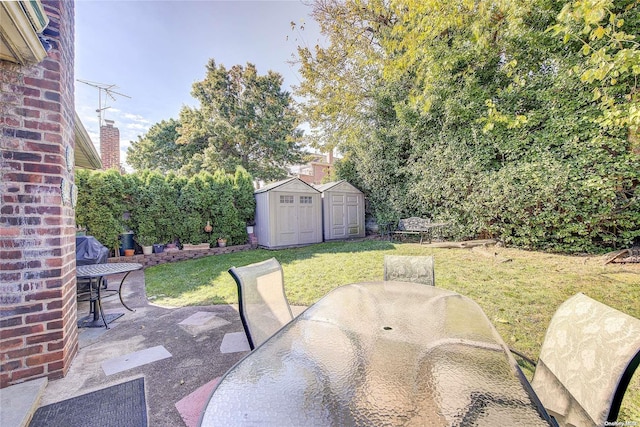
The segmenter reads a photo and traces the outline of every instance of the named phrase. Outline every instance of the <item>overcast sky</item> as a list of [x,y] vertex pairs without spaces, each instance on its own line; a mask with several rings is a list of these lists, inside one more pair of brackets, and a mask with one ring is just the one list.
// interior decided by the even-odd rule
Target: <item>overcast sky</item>
[[[295,55],[297,45],[313,46],[319,42],[319,28],[309,15],[311,8],[299,0],[264,1],[170,0],[131,0],[125,1],[75,0],[75,78],[115,86],[113,90],[131,97],[116,96],[116,102],[108,98],[110,108],[104,111],[103,118],[114,120],[121,137],[121,161],[125,160],[128,143],[146,132],[150,126],[164,119],[177,118],[182,105],[198,105],[190,94],[192,83],[204,79],[206,62],[211,58],[227,67],[248,62],[255,64],[261,76],[271,69],[283,75],[285,90],[299,83],[298,67],[288,63]],[[76,109],[94,144],[99,148],[98,103],[98,89],[76,81]],[[304,31],[292,30],[291,21],[304,25]]]

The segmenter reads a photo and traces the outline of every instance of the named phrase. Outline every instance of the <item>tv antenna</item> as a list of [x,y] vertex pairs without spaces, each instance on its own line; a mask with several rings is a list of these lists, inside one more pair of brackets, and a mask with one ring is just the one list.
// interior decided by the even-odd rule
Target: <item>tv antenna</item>
[[[98,114],[99,123],[99,127],[101,127],[103,123],[103,111],[109,108],[106,104],[109,98],[114,101],[116,100],[115,95],[122,96],[128,98],[132,98],[129,96],[115,91],[114,88],[118,87],[114,84],[108,84],[89,81],[85,80],[77,79],[77,81],[88,85],[97,88],[99,93],[99,100],[98,109],[95,110]],[[105,95],[103,104],[103,91]]]

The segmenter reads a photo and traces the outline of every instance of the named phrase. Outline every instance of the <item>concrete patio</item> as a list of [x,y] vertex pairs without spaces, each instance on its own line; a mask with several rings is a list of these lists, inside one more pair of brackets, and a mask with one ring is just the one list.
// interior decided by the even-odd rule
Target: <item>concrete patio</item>
[[[103,305],[106,313],[126,313],[110,324],[110,328],[83,328],[79,330],[79,350],[66,376],[60,380],[25,383],[2,390],[2,426],[20,425],[33,409],[24,402],[40,398],[34,407],[43,406],[136,378],[144,376],[149,426],[196,426],[200,412],[217,380],[249,351],[236,306],[223,305],[177,308],[158,307],[147,301],[144,284],[144,271],[135,271],[127,277],[123,291],[123,299],[136,312],[128,312],[115,295],[105,299]],[[89,312],[88,302],[78,304],[78,318]],[[109,289],[119,285],[119,276],[109,276]],[[8,410],[9,399],[22,402],[23,409],[15,407]],[[292,307],[294,315],[300,313],[305,307]]]

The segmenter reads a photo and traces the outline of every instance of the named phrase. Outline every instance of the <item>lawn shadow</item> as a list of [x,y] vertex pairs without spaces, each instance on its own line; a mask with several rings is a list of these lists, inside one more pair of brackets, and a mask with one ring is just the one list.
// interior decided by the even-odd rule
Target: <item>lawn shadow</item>
[[158,265],[144,270],[147,277],[147,294],[158,299],[160,304],[177,305],[202,305],[235,303],[237,298],[235,284],[227,272],[231,267],[242,266],[267,260],[273,257],[277,259],[283,267],[293,263],[312,259],[317,256],[325,254],[350,254],[368,252],[390,251],[395,249],[394,243],[387,241],[366,239],[361,240],[330,242],[319,243],[300,247],[277,249],[259,249],[209,256],[196,259]]

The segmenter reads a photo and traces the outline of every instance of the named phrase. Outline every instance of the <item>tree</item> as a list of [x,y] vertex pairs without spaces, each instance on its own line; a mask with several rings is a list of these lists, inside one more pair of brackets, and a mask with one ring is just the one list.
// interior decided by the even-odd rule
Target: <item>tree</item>
[[456,237],[492,236],[522,247],[569,252],[599,251],[625,246],[640,236],[640,149],[637,139],[637,66],[638,0],[575,0],[565,5],[551,0],[520,2],[513,0],[476,1],[460,0],[315,0],[314,13],[330,45],[300,50],[303,80],[298,93],[309,98],[302,110],[317,129],[319,145],[338,146],[347,161],[340,171],[361,184],[375,216],[383,219],[411,215],[450,219],[456,226]]
[[[593,86],[593,99],[598,100],[604,113],[600,122],[604,127],[617,126],[629,126],[630,138],[637,138],[640,127],[640,101],[638,81],[640,74],[640,42],[637,38],[640,28],[640,1],[636,0],[577,0],[566,3],[558,16],[558,23],[552,27],[556,34],[564,35],[564,42],[578,41],[577,46],[583,55],[583,60],[575,67],[583,81]],[[635,150],[640,150],[640,140],[634,139]]]
[[98,240],[105,246],[111,249],[117,249],[119,242],[119,236],[124,230],[125,222],[123,218],[125,207],[123,178],[114,168],[106,171],[91,171],[79,168],[76,173],[76,183],[78,187],[78,201],[76,211],[76,223],[87,228],[87,232]]
[[133,141],[127,151],[127,163],[137,170],[149,169],[152,170],[157,170],[163,173],[173,170],[179,170],[192,153],[188,153],[185,147],[176,143],[178,136],[177,128],[180,124],[176,119],[170,119],[153,125],[144,136],[138,136],[138,141]]
[[241,166],[255,178],[266,180],[273,180],[287,175],[286,166],[300,162],[302,153],[300,143],[302,132],[297,129],[298,119],[290,94],[281,89],[283,78],[278,74],[271,71],[261,77],[253,64],[248,63],[245,67],[237,65],[228,70],[211,59],[207,65],[207,74],[203,81],[194,83],[192,94],[200,103],[200,108],[184,107],[180,114],[179,138],[177,142],[193,154],[182,169],[190,174],[203,170],[213,173],[220,168],[228,173],[235,173],[236,167]]
[[372,130],[368,118],[368,111],[373,108],[373,90],[382,76],[382,61],[384,53],[378,44],[379,33],[391,26],[392,19],[388,10],[383,1],[376,0],[364,2],[356,0],[316,0],[313,4],[312,16],[320,25],[322,31],[329,41],[328,46],[298,47],[298,64],[303,78],[295,93],[306,101],[301,105],[303,119],[310,124],[312,131],[306,138],[310,145],[326,153],[337,146],[344,154],[348,146],[359,143],[367,132]]

